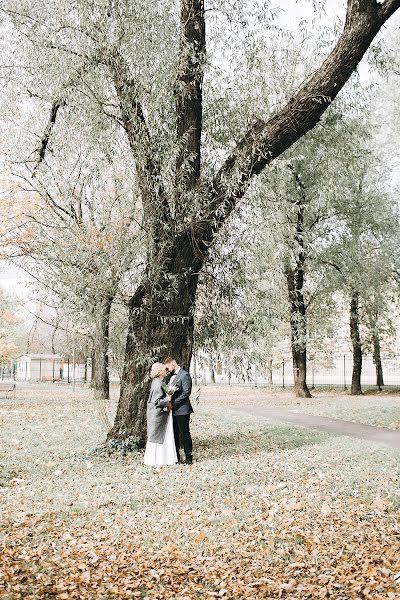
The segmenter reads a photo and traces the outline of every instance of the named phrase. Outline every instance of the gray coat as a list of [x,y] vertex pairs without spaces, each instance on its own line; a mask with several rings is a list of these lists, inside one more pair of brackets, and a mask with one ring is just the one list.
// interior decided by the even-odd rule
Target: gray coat
[[161,445],[164,441],[169,411],[162,409],[167,406],[168,399],[162,387],[163,381],[158,378],[154,378],[152,382],[149,396],[147,404],[147,437],[149,442],[160,443]]

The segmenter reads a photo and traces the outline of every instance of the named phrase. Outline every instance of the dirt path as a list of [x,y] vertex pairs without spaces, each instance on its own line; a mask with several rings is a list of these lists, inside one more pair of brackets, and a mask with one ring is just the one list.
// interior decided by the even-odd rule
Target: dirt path
[[358,423],[342,420],[305,414],[281,407],[277,408],[259,407],[231,407],[230,408],[255,415],[275,420],[297,424],[306,427],[319,430],[338,435],[343,435],[370,441],[386,445],[400,449],[400,431],[393,430],[383,427],[379,427]]

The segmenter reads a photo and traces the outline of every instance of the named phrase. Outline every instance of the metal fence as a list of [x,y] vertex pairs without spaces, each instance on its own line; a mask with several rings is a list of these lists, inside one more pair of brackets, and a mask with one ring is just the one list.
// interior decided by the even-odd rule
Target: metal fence
[[[321,386],[341,388],[345,389],[349,388],[351,384],[353,365],[353,354],[342,353],[344,354],[317,354],[309,356],[307,367],[307,383],[311,388]],[[383,355],[381,358],[383,374],[384,387],[400,387],[400,356]],[[364,355],[363,359],[361,377],[361,386],[367,388],[377,388],[377,382],[376,367],[372,355]],[[293,372],[291,359],[283,359],[281,369],[275,372],[275,384],[283,387],[288,386],[293,386]]]
[[[262,369],[256,365],[250,365],[240,374],[230,374],[225,371],[223,361],[214,371],[213,376],[205,365],[198,364],[197,369],[191,368],[192,376],[197,378],[197,385],[245,385],[249,386],[294,387],[292,357],[288,355],[274,360],[269,366]],[[349,353],[310,353],[307,360],[307,383],[310,388],[321,387],[331,387],[347,389],[351,386],[353,363],[353,356]],[[61,367],[56,368],[53,361],[46,372],[43,365],[39,364],[39,374],[29,381],[62,381],[66,383],[85,383],[90,381],[91,373],[90,361],[86,364],[74,363],[66,357]],[[381,358],[383,374],[384,389],[400,388],[400,355],[383,354]],[[361,379],[361,386],[368,389],[376,389],[376,369],[372,355],[364,355]],[[0,367],[0,380],[18,379],[16,361],[12,361]],[[110,381],[119,382],[118,372],[110,368]]]
[[[332,387],[346,389],[350,388],[353,368],[353,356],[349,353],[337,353],[333,354],[313,353],[308,356],[307,363],[307,383],[310,388],[319,387]],[[253,365],[242,374],[236,375],[226,373],[222,367],[221,373],[214,372],[215,384],[224,385],[228,384],[235,385],[294,387],[292,356],[286,356],[272,362],[271,368],[263,368]],[[383,354],[381,358],[383,373],[384,388],[400,388],[400,355],[393,355]],[[372,355],[364,355],[363,360],[361,382],[362,387],[370,389],[377,389],[376,376],[376,369]],[[198,384],[209,385],[213,381],[207,369],[197,375]]]

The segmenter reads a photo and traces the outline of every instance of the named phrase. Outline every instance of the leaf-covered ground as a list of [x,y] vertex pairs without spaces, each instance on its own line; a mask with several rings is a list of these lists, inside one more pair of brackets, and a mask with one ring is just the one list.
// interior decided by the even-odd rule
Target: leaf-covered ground
[[[400,571],[400,532],[399,517],[400,484],[399,451],[361,441],[335,437],[298,427],[281,425],[234,412],[208,394],[198,405],[193,423],[196,463],[191,467],[179,466],[160,469],[144,468],[141,455],[103,457],[89,452],[103,441],[104,431],[97,404],[82,390],[73,398],[62,388],[24,392],[16,402],[0,401],[1,430],[0,475],[1,508],[0,597],[7,599],[75,598],[90,599],[140,598],[178,600],[204,598],[260,599],[269,598],[350,598],[399,599],[400,589],[393,584],[393,575]],[[111,401],[108,409],[111,414],[116,404]]]
[[340,419],[376,426],[387,427],[393,429],[400,430],[400,394],[368,392],[361,396],[351,396],[344,391],[332,390],[312,390],[313,397],[309,399],[305,398],[295,398],[291,390],[242,387],[213,387],[209,386],[201,389],[201,396],[214,404],[227,404],[233,407],[245,404],[263,406],[281,406],[303,413]]

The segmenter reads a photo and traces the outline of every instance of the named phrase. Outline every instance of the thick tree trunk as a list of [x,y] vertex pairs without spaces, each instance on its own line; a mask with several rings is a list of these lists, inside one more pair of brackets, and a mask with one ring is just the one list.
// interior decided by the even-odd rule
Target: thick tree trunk
[[109,344],[109,333],[110,313],[112,302],[112,298],[106,298],[99,302],[96,309],[95,320],[96,325],[95,332],[94,357],[95,368],[91,386],[98,397],[102,399],[109,399],[110,395],[109,380],[109,360],[108,356]]
[[384,386],[383,373],[381,357],[381,353],[380,340],[379,333],[374,329],[372,334],[373,338],[373,358],[375,366],[376,372],[376,384],[380,392]]
[[350,333],[353,350],[353,367],[352,374],[351,395],[362,395],[361,383],[362,363],[362,350],[359,323],[359,292],[353,291],[351,296],[350,311]]
[[[194,323],[194,305],[198,282],[198,275],[205,257],[200,257],[192,247],[190,238],[186,236],[178,246],[179,249],[169,263],[165,260],[165,270],[154,279],[152,275],[148,275],[147,280],[137,291],[131,300],[129,314],[129,325],[119,403],[114,423],[107,437],[108,444],[113,440],[126,440],[130,437],[140,447],[145,439],[146,427],[146,407],[150,384],[149,367],[155,360],[162,360],[170,354],[184,369],[189,369],[192,355]],[[176,286],[172,282],[171,277],[175,278]]]

